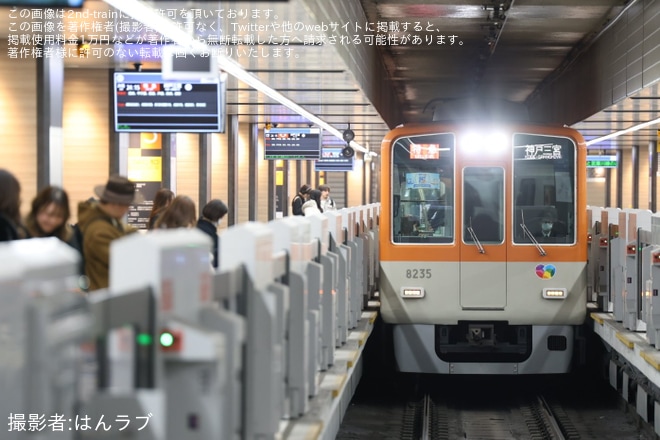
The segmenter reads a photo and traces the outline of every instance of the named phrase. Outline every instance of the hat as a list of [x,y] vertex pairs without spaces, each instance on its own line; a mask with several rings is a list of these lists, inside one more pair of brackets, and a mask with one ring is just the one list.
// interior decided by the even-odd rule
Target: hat
[[303,184],[300,188],[299,192],[302,194],[306,194],[310,192],[312,189],[309,185],[305,184]]
[[115,175],[110,177],[105,185],[99,185],[94,188],[95,194],[99,197],[101,201],[125,205],[129,205],[142,202],[143,198],[141,194],[136,192],[135,184],[125,177]]
[[556,219],[556,214],[554,210],[550,208],[545,210],[544,211],[541,218],[543,220],[551,221],[555,221]]

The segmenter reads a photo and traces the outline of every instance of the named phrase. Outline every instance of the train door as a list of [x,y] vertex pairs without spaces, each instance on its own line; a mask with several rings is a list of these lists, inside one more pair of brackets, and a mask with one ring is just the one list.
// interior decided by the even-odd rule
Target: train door
[[505,208],[505,167],[501,165],[487,165],[472,166],[466,164],[462,170],[462,238],[460,246],[460,304],[463,309],[504,309],[507,301],[506,290],[507,283],[506,276]]

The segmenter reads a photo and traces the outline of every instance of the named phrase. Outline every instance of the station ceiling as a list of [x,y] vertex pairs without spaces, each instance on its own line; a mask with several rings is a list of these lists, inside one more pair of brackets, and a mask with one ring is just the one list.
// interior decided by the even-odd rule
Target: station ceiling
[[[434,100],[456,99],[478,95],[524,103],[625,12],[633,1],[605,0],[344,0],[232,1],[150,1],[144,2],[172,19],[186,32],[208,41],[239,63],[249,73],[339,130],[351,127],[359,144],[378,153],[381,140],[389,128],[401,123],[431,121]],[[582,121],[570,121],[588,138],[600,136],[660,117],[660,87],[657,83]],[[234,78],[229,79],[227,93],[227,113],[238,115],[240,122],[305,125],[307,121],[265,94]],[[159,68],[158,58],[143,56],[158,36],[137,24],[138,19],[125,17],[115,20],[113,33],[121,38],[141,39],[142,52],[127,55],[129,44],[124,44],[124,55],[120,56],[117,44],[113,57],[66,58],[65,65],[72,68],[133,69],[136,62],[144,69]],[[92,12],[87,17],[65,16],[62,21],[67,30],[73,21],[87,27],[77,37],[102,33],[103,16],[114,10],[101,0],[86,0],[84,10]],[[645,146],[657,137],[657,125],[616,139],[615,147]],[[318,7],[340,9],[351,14],[351,19],[321,22],[317,15]],[[366,68],[359,66],[357,45],[369,46],[377,56]],[[374,99],[375,93],[369,89],[371,81],[389,85],[375,94],[392,96],[394,100]],[[9,8],[3,6],[0,10],[0,27],[9,29]],[[118,29],[117,21],[129,23]],[[105,45],[91,44],[92,50]]]

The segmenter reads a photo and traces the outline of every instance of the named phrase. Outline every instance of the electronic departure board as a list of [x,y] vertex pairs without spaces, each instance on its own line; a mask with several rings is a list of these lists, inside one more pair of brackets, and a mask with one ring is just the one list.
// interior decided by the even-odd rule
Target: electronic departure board
[[340,145],[323,145],[321,149],[321,155],[319,159],[315,161],[315,171],[317,172],[321,171],[336,172],[348,172],[353,171],[354,157],[345,157],[342,153],[345,144]]
[[164,80],[160,72],[114,72],[114,130],[120,132],[225,132],[225,83],[219,78],[210,78],[178,80]]
[[321,129],[318,127],[307,127],[303,128],[268,128],[264,129],[264,159],[311,160],[320,158],[321,140]]

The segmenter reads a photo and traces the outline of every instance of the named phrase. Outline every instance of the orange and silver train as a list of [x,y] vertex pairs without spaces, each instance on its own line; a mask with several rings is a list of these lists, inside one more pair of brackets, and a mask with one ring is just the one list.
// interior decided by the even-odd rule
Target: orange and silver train
[[434,123],[399,127],[389,132],[382,143],[380,250],[380,290],[382,319],[391,327],[396,364],[400,371],[447,374],[534,374],[570,372],[581,326],[585,319],[587,302],[586,159],[586,146],[583,138],[575,129],[528,124],[503,124]]

